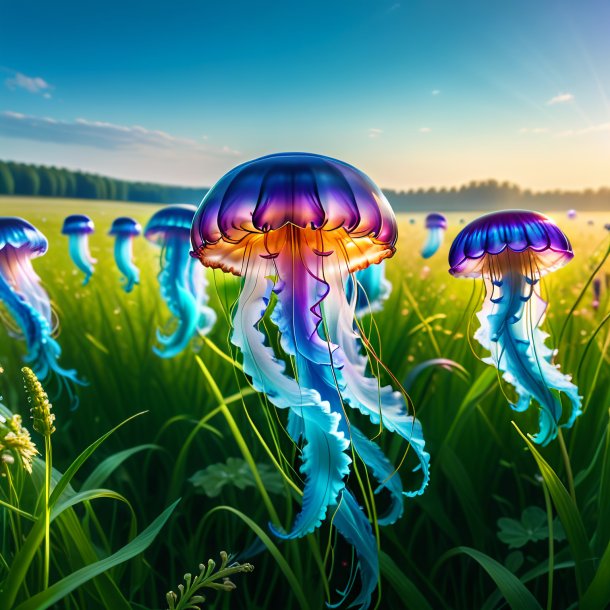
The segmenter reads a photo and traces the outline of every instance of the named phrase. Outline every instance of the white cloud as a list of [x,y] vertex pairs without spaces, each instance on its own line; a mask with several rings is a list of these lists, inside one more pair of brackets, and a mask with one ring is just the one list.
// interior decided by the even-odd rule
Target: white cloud
[[431,95],[436,96],[440,94],[442,92],[438,89],[435,89],[431,91]]
[[575,99],[574,95],[570,93],[560,93],[547,101],[546,104],[550,106],[560,104],[571,102]]
[[383,130],[378,128],[369,128],[368,133],[369,138],[374,139],[378,138],[383,132]]
[[567,137],[580,136],[592,134],[610,132],[610,122],[603,123],[589,126],[585,128],[578,129],[566,130],[562,132],[557,133],[557,137]]
[[528,128],[524,127],[519,129],[519,133],[524,134],[541,134],[548,133],[550,129],[540,127]]
[[5,84],[10,90],[23,89],[33,94],[41,94],[47,99],[51,97],[50,91],[53,87],[41,77],[31,77],[19,72],[15,72],[15,75],[5,80]]
[[432,128],[428,127],[421,127],[420,129],[419,127],[419,132],[422,133],[430,133],[432,130]]
[[181,154],[186,152],[204,155],[211,154],[226,157],[239,157],[242,153],[227,146],[215,149],[192,139],[179,137],[160,130],[152,130],[138,125],[126,126],[103,121],[94,121],[79,117],[73,121],[58,120],[48,117],[36,117],[10,111],[0,112],[0,134],[9,137],[61,144],[86,146],[101,149],[112,150],[167,151]]

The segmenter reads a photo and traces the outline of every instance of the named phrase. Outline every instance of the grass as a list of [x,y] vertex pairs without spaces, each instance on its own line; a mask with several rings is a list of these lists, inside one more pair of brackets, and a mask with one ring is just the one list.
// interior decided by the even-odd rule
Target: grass
[[[323,607],[349,579],[349,549],[326,525],[308,539],[280,543],[268,535],[267,522],[289,525],[298,507],[298,460],[283,428],[284,418],[248,387],[227,340],[230,329],[227,312],[240,287],[236,280],[210,271],[211,303],[220,316],[208,340],[195,340],[193,349],[168,362],[152,354],[156,329],[169,319],[156,282],[157,250],[141,238],[135,241],[135,259],[141,270],[141,284],[129,295],[121,291],[107,231],[115,216],[132,215],[144,224],[157,207],[113,202],[5,198],[0,201],[3,215],[20,215],[38,226],[50,240],[50,252],[34,263],[60,315],[63,366],[76,367],[89,384],[79,389],[80,407],[73,413],[62,399],[54,401],[57,431],[53,436],[53,464],[61,473],[69,470],[72,459],[104,433],[141,410],[147,413],[116,430],[73,478],[77,488],[106,468],[108,485],[129,502],[138,523],[150,524],[180,497],[161,534],[129,570],[112,569],[111,577],[134,608],[162,608],[166,593],[192,567],[225,548],[232,554],[256,549],[260,554],[242,557],[256,565],[255,573],[239,580],[237,593],[213,597],[216,608]],[[453,360],[461,367],[425,367],[408,386],[432,457],[432,480],[423,497],[406,501],[405,516],[394,526],[380,529],[382,575],[378,607],[461,609],[501,607],[603,608],[610,600],[610,440],[609,429],[610,383],[608,288],[603,289],[599,311],[592,311],[589,281],[608,247],[607,217],[592,213],[570,222],[562,212],[554,216],[572,240],[576,255],[572,263],[545,279],[550,306],[545,326],[563,371],[572,373],[584,397],[585,412],[563,436],[574,481],[573,499],[559,442],[536,448],[520,432],[536,430],[536,414],[511,412],[494,370],[480,361],[469,342],[476,327],[475,312],[482,296],[480,283],[450,278],[447,272],[447,248],[460,228],[459,218],[472,219],[474,215],[450,215],[445,245],[430,261],[423,261],[418,254],[424,235],[422,214],[400,217],[398,251],[386,268],[394,290],[383,311],[362,324],[383,362],[403,382],[419,363],[441,357]],[[93,534],[92,565],[113,555],[125,542],[129,529],[121,503],[98,500],[104,511],[76,508],[75,519],[51,530],[51,589],[62,577],[59,559],[67,548],[62,533],[81,522]],[[59,233],[64,216],[76,212],[89,214],[97,225],[90,246],[99,263],[87,288],[69,260],[66,239]],[[23,347],[0,328],[0,390],[5,405],[29,422],[20,370]],[[231,457],[244,459],[254,473],[251,485],[226,484],[217,495],[208,495],[188,480],[197,472]],[[99,590],[83,585],[66,595],[66,608],[104,607]],[[537,535],[529,534],[520,521],[524,509],[538,507],[546,515]],[[405,446],[386,431],[377,440],[394,464],[401,461]],[[499,518],[508,518],[522,536],[522,547],[499,539]],[[0,507],[4,520],[2,554],[10,567],[8,511]],[[282,472],[279,485],[266,485],[262,465]],[[548,533],[557,515],[565,536]],[[373,437],[376,432],[354,413],[352,418]],[[608,262],[598,273],[608,281]],[[84,559],[73,570],[86,568]],[[549,565],[556,575],[550,583]]]

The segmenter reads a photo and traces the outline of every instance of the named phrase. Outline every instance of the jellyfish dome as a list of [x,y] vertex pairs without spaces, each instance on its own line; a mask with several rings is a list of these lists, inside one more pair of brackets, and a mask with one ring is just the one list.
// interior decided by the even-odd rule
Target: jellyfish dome
[[[547,346],[545,342],[549,335],[538,328],[544,320],[547,304],[541,296],[539,285],[541,277],[562,267],[573,258],[573,250],[567,237],[552,220],[540,213],[524,210],[508,210],[482,216],[465,227],[454,240],[449,253],[450,273],[456,277],[484,278],[486,294],[482,309],[477,316],[481,325],[474,337],[492,355],[484,361],[495,366],[503,373],[503,378],[514,387],[519,399],[511,407],[517,411],[527,411],[533,399],[538,405],[540,430],[533,438],[537,443],[546,444],[556,437],[558,426],[570,427],[581,412],[581,398],[570,376],[562,374],[552,360],[556,352]],[[559,392],[566,393],[572,408],[562,422],[562,407]]]
[[207,281],[203,268],[190,255],[190,236],[191,224],[196,211],[195,205],[172,205],[161,209],[152,216],[145,229],[145,237],[152,243],[161,248],[160,269],[158,279],[162,296],[173,316],[177,325],[174,331],[169,334],[158,332],[156,336],[161,346],[153,348],[157,355],[167,358],[174,357],[185,349],[197,333],[206,334],[212,327],[216,319],[215,311],[208,306]]
[[0,311],[0,318],[11,336],[25,341],[27,351],[24,360],[39,378],[45,380],[52,376],[56,376],[60,386],[68,388],[72,397],[72,383],[83,383],[77,379],[76,371],[63,369],[58,362],[61,352],[61,348],[53,335],[56,330],[57,322],[51,307],[50,299],[32,265],[32,259],[43,255],[47,252],[48,242],[44,235],[28,222],[18,217],[0,217],[0,300],[4,306],[4,311]]
[[[393,255],[398,231],[393,211],[379,188],[364,173],[338,160],[314,154],[286,153],[263,157],[234,168],[207,193],[194,218],[191,237],[194,255],[202,264],[242,277],[242,288],[234,311],[231,341],[242,353],[243,368],[255,389],[265,393],[272,405],[289,411],[287,430],[295,443],[302,443],[301,466],[304,482],[302,508],[288,532],[272,527],[277,536],[294,539],[313,532],[331,512],[333,524],[356,551],[362,587],[353,603],[367,609],[378,579],[377,545],[369,521],[346,484],[351,462],[350,445],[392,499],[390,509],[377,520],[381,525],[396,521],[402,515],[404,495],[420,495],[428,482],[428,461],[420,423],[408,413],[406,397],[367,373],[368,360],[361,352],[362,339],[355,325],[355,299],[348,300],[345,287],[351,275],[356,294],[359,288],[352,275]],[[411,491],[403,491],[401,479],[379,447],[347,419],[346,405],[364,414],[375,424],[402,436],[417,459],[422,482]],[[277,357],[259,323],[269,308],[271,317],[279,332],[286,360]]]
[[133,287],[139,283],[139,271],[133,262],[133,239],[141,234],[142,230],[141,226],[135,219],[128,217],[118,217],[113,222],[109,234],[115,237],[114,257],[118,268],[123,276],[123,289],[128,293],[132,291]]
[[567,217],[570,219],[574,219],[577,217],[577,213],[576,210],[572,209],[571,209],[567,211]]
[[62,230],[62,234],[67,235],[69,240],[69,253],[74,263],[85,275],[83,286],[88,283],[94,271],[94,266],[97,261],[91,257],[89,246],[89,235],[94,232],[94,222],[86,215],[75,214],[65,218]]
[[427,232],[426,240],[422,248],[421,255],[424,259],[432,257],[438,250],[442,244],[444,239],[444,235],[447,228],[447,221],[445,216],[439,213],[429,213],[425,220],[425,225]]

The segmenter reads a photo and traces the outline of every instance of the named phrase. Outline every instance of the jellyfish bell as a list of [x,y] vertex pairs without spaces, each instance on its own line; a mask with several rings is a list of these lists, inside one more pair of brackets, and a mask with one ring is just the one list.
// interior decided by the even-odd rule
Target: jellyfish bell
[[577,217],[577,213],[575,209],[569,209],[567,212],[567,217],[570,219],[574,219]]
[[150,219],[145,228],[145,238],[161,248],[159,282],[161,293],[177,323],[177,328],[171,334],[157,333],[157,338],[161,346],[153,348],[156,354],[162,357],[171,358],[183,351],[198,333],[205,334],[211,329],[216,319],[215,311],[208,306],[207,281],[203,268],[190,255],[190,233],[192,220],[196,210],[195,206],[178,204],[164,207],[155,213]]
[[0,217],[0,300],[4,306],[4,311],[0,311],[0,318],[12,336],[24,340],[27,352],[23,359],[40,379],[44,380],[55,377],[60,388],[66,388],[72,400],[73,408],[78,403],[72,390],[73,384],[82,384],[75,371],[62,368],[58,362],[61,352],[61,347],[53,336],[58,326],[56,317],[52,309],[50,299],[32,265],[32,259],[45,255],[48,245],[46,237],[30,223],[18,217]]
[[94,266],[97,261],[91,256],[89,248],[89,235],[94,232],[94,223],[87,215],[75,214],[65,218],[62,229],[62,234],[67,235],[69,240],[69,253],[74,263],[85,275],[83,286],[88,283],[94,271]]
[[443,214],[437,213],[429,213],[425,220],[425,226],[427,230],[426,240],[422,248],[421,255],[424,259],[432,257],[438,250],[442,244],[447,226],[447,219]]
[[122,282],[124,291],[128,293],[139,283],[139,271],[133,262],[133,239],[141,234],[142,230],[141,226],[135,219],[128,217],[119,217],[113,221],[109,234],[115,237],[114,257],[118,268],[123,275]]
[[[538,329],[545,316],[547,304],[540,295],[539,284],[543,276],[564,266],[573,258],[573,250],[567,237],[552,220],[540,213],[524,210],[508,210],[482,216],[465,227],[454,240],[449,253],[450,272],[454,277],[483,278],[486,290],[483,308],[477,315],[481,325],[474,337],[492,355],[484,361],[495,366],[503,373],[504,379],[515,388],[519,400],[510,406],[517,411],[526,411],[533,399],[538,405],[540,429],[533,439],[538,443],[545,445],[556,437],[558,426],[570,427],[581,412],[581,398],[569,375],[563,375],[552,361],[555,352],[545,344],[548,334]],[[560,392],[566,393],[572,408],[563,423]]]
[[[378,577],[378,556],[370,524],[345,482],[351,461],[346,452],[351,445],[392,499],[391,507],[378,523],[391,523],[401,516],[403,496],[421,494],[428,481],[428,460],[420,423],[408,414],[405,396],[367,374],[368,359],[361,353],[362,338],[354,325],[358,286],[353,274],[394,255],[397,230],[394,214],[382,191],[361,171],[336,159],[305,153],[281,153],[250,161],[230,171],[207,193],[194,218],[191,237],[194,255],[204,265],[242,277],[242,288],[234,311],[231,341],[242,353],[243,368],[255,389],[266,394],[272,405],[289,410],[287,430],[295,442],[302,442],[301,471],[305,478],[302,509],[287,534],[273,527],[274,534],[289,539],[313,532],[332,509],[333,523],[358,554],[362,588],[354,604],[367,608]],[[372,422],[398,434],[409,443],[419,462],[421,485],[405,493],[398,475],[379,447],[347,420],[346,404],[366,414]],[[275,354],[258,324],[271,306],[271,320],[279,330],[282,349],[294,366],[295,376],[287,374],[286,362]],[[354,298],[348,300],[345,289],[351,275]]]

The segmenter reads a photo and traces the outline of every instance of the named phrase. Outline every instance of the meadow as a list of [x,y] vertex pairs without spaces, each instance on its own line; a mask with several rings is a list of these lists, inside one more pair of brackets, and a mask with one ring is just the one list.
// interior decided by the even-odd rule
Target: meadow
[[[68,518],[51,523],[51,584],[115,553],[162,515],[165,519],[144,551],[71,589],[61,600],[40,606],[26,604],[41,589],[42,546],[38,548],[9,608],[57,607],[62,608],[167,608],[165,592],[176,590],[185,573],[199,573],[197,566],[225,551],[255,566],[254,572],[233,577],[237,591],[209,590],[204,607],[245,609],[290,608],[317,610],[339,598],[351,575],[350,549],[327,524],[305,539],[279,543],[266,528],[269,521],[287,526],[298,509],[298,496],[290,483],[299,485],[297,450],[284,432],[285,418],[249,387],[229,340],[231,305],[239,292],[239,280],[208,270],[212,305],[219,315],[213,331],[177,357],[166,361],[153,353],[157,328],[163,328],[170,317],[156,284],[159,250],[138,237],[133,252],[142,281],[129,295],[122,292],[107,230],[115,217],[129,214],[144,224],[159,206],[118,202],[0,197],[1,215],[19,215],[37,226],[50,239],[49,253],[33,262],[59,314],[63,366],[76,369],[89,384],[77,389],[81,404],[71,412],[66,396],[54,397],[52,382],[46,389],[52,399],[57,431],[53,434],[53,466],[62,474],[85,448],[132,415],[145,412],[120,427],[99,445],[70,482],[75,490],[108,489],[117,495],[92,495],[73,507]],[[423,497],[405,500],[405,514],[395,525],[379,529],[381,571],[377,607],[423,610],[528,608],[603,610],[610,602],[610,315],[608,247],[607,214],[587,212],[570,221],[562,211],[552,215],[573,243],[575,259],[542,281],[550,304],[544,325],[563,371],[572,373],[583,397],[584,412],[572,429],[563,431],[564,446],[557,439],[545,448],[528,444],[527,432],[537,431],[536,409],[517,414],[506,404],[512,390],[479,358],[486,356],[472,338],[483,289],[481,281],[453,279],[448,273],[447,252],[454,236],[475,213],[448,214],[449,228],[441,251],[425,262],[418,253],[424,239],[423,214],[400,215],[397,254],[386,264],[393,291],[382,312],[363,318],[363,328],[385,365],[408,390],[423,426],[431,463],[431,481]],[[0,391],[4,406],[31,422],[21,374],[23,346],[0,327]],[[96,222],[90,250],[99,263],[86,288],[69,258],[66,238],[59,233],[65,215],[84,212]],[[6,584],[30,525],[27,519],[2,507],[0,580]],[[406,447],[387,432],[376,439],[394,464],[400,462]],[[22,506],[38,510],[31,496],[41,484],[21,482]],[[591,280],[596,269],[603,287],[599,310],[592,309]],[[371,437],[377,430],[353,412],[353,417]],[[0,482],[3,502],[12,501],[5,480]],[[407,466],[400,471],[406,482],[410,475]],[[443,367],[430,361],[450,359]],[[41,438],[32,434],[42,452]],[[374,496],[381,507],[386,498]]]

